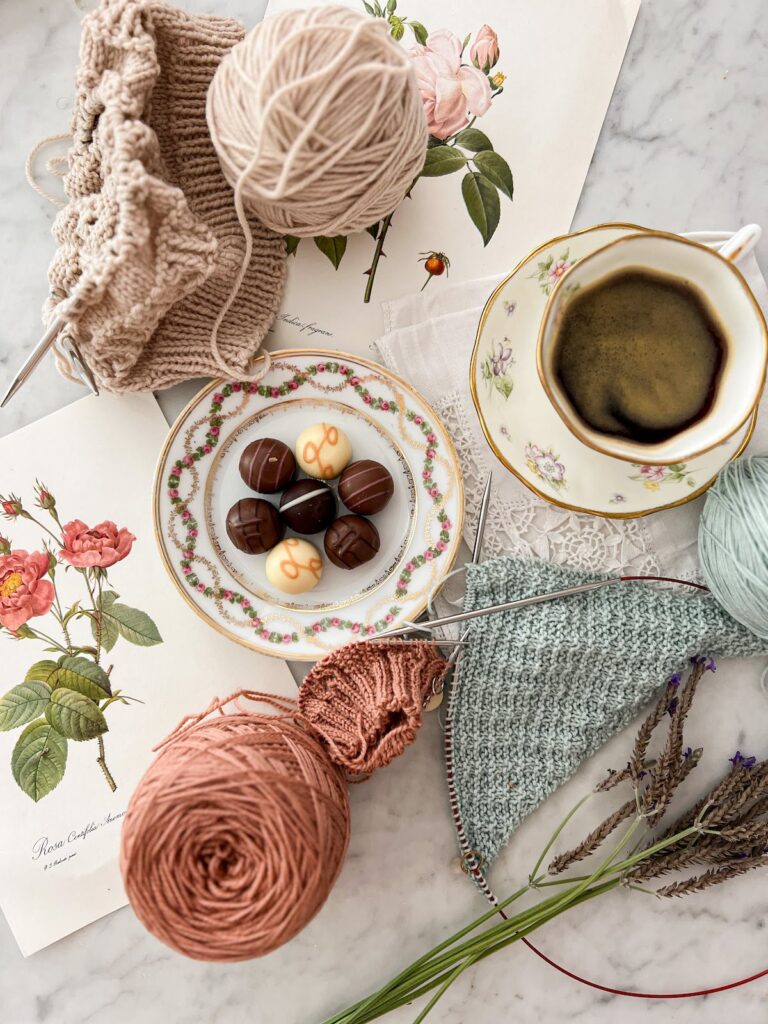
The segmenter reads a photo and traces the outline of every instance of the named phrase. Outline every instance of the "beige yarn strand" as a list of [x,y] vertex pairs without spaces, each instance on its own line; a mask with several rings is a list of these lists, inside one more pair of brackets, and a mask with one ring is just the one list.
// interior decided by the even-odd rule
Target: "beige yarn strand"
[[[34,168],[34,163],[37,156],[43,149],[53,142],[71,140],[71,135],[67,132],[47,136],[41,140],[29,151],[25,163],[25,173],[26,179],[31,188],[54,206],[62,208],[66,205],[66,201],[49,192],[38,183]],[[46,162],[46,169],[50,172],[62,177],[65,170],[66,157],[55,157]]]

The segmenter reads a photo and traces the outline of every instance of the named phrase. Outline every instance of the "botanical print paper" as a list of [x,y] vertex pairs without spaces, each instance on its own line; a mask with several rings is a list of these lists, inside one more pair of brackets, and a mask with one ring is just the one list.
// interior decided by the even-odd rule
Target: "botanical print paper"
[[[404,47],[414,49],[417,77],[426,98],[432,136],[431,177],[421,177],[396,213],[381,243],[381,225],[343,241],[302,239],[290,261],[288,284],[282,308],[270,337],[269,348],[319,345],[362,353],[383,330],[380,303],[426,287],[437,292],[449,280],[473,279],[508,271],[543,240],[568,231],[641,0],[552,0],[546,3],[527,0],[431,0],[368,0],[367,9],[385,16]],[[433,108],[434,90],[452,90],[457,102]],[[292,7],[294,0],[269,0],[267,16]],[[375,273],[369,303],[362,301],[371,281],[370,269]],[[343,1],[363,13],[367,6],[357,0]]]
[[[120,826],[132,791],[152,757],[151,749],[187,713],[205,708],[211,700],[243,686],[291,695],[296,690],[286,664],[239,647],[201,621],[178,594],[162,565],[153,533],[151,498],[155,464],[167,432],[166,422],[152,396],[104,396],[83,400],[0,441],[0,491],[6,503],[0,523],[0,643],[0,695],[15,694],[9,701],[0,700],[0,905],[25,956],[125,904],[118,864]],[[16,500],[40,523],[23,518]]]

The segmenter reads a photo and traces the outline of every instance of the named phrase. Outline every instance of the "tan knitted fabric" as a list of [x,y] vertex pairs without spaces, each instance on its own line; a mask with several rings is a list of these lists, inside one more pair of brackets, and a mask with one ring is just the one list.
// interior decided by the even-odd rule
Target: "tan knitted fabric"
[[[285,241],[254,219],[249,219],[254,239],[253,254],[245,280],[212,345],[212,326],[242,262],[245,242],[235,213],[232,191],[223,176],[209,136],[205,116],[206,90],[223,55],[245,35],[241,24],[231,19],[191,15],[155,0],[103,0],[99,8],[84,19],[72,127],[73,142],[64,183],[69,202],[56,218],[52,232],[60,245],[49,270],[51,293],[44,310],[46,324],[56,315],[65,319],[100,384],[112,391],[143,391],[162,388],[195,376],[244,374],[278,310],[285,274]],[[65,373],[67,360],[59,354]]]

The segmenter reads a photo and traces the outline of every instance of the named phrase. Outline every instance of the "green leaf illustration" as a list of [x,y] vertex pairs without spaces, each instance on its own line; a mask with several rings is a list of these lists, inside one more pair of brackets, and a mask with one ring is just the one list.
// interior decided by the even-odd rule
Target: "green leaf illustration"
[[45,708],[51,699],[51,689],[43,683],[38,681],[29,681],[21,684],[13,688],[0,698],[0,731],[8,731],[31,721],[44,713]]
[[495,388],[502,394],[505,399],[508,399],[513,390],[513,382],[505,377],[496,377],[494,383]]
[[20,735],[12,753],[11,766],[13,777],[22,790],[36,802],[48,794],[59,784],[65,772],[67,757],[67,740],[54,729],[44,718],[31,723]]
[[480,130],[473,128],[466,128],[460,132],[456,137],[456,142],[463,147],[474,152],[487,151],[493,151],[493,146],[489,138]]
[[107,608],[103,608],[102,614],[105,621],[113,621],[122,637],[132,643],[139,646],[152,646],[162,642],[162,638],[154,622],[146,613],[123,604],[115,602]]
[[428,32],[425,26],[421,23],[417,21],[411,20],[408,23],[417,41],[421,45],[426,45],[428,38]]
[[402,19],[395,15],[390,15],[389,19],[390,29],[390,34],[396,41],[400,41],[403,37],[405,32],[405,25]]
[[443,145],[439,145],[427,149],[425,162],[420,175],[429,177],[446,175],[457,171],[466,165],[466,158],[460,150]]
[[27,672],[25,678],[25,682],[29,682],[34,681],[49,684],[52,688],[51,678],[57,670],[59,666],[58,662],[51,660],[43,660],[33,664]]
[[370,226],[365,229],[368,234],[375,240],[377,239],[379,231],[380,226],[380,222],[376,222],[376,223]]
[[295,255],[301,240],[299,237],[290,235],[285,235],[286,251],[287,256]]
[[[115,645],[120,635],[116,622],[102,614],[100,623],[101,631],[101,644],[103,649],[107,652],[111,651]],[[102,611],[109,608],[119,598],[119,594],[113,591],[106,591],[101,595],[100,607]],[[91,622],[91,629],[94,640],[98,639],[96,622],[92,617]]]
[[490,241],[498,225],[500,216],[500,202],[496,188],[480,174],[475,172],[469,172],[462,180],[462,194],[470,217],[482,236],[485,246]]
[[365,0],[363,0],[363,6],[367,13],[371,16],[375,16],[374,8]]
[[65,688],[53,690],[50,701],[45,710],[46,719],[60,735],[79,742],[89,740],[109,730],[103,714],[95,702],[81,693]]
[[493,151],[483,151],[477,153],[474,159],[475,164],[482,174],[487,178],[499,189],[512,199],[514,189],[512,172],[506,161],[497,153]]
[[66,656],[61,659],[52,683],[54,691],[64,688],[74,691],[87,697],[94,701],[98,701],[112,695],[109,678],[103,669],[87,658]]
[[331,237],[321,236],[315,237],[314,241],[317,247],[330,261],[337,270],[346,250],[347,242],[346,236],[340,235]]

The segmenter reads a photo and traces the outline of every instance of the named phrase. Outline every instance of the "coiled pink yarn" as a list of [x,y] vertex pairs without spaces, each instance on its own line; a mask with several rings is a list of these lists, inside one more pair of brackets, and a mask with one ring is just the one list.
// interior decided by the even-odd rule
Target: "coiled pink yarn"
[[[350,826],[346,772],[365,775],[386,764],[412,742],[421,723],[423,699],[447,665],[431,642],[371,642],[351,644],[326,656],[307,674],[298,702],[242,690],[198,715],[187,716],[166,740],[132,796],[121,834],[121,869],[128,898],[139,919],[157,938],[190,958],[209,961],[236,961],[262,956],[287,942],[310,921],[326,900],[342,866],[349,842]],[[244,707],[244,699],[270,705],[277,713],[259,714]]]
[[[132,796],[121,834],[121,866],[126,892],[136,914],[149,931],[172,948],[196,960],[237,961],[265,955],[290,939],[310,921],[326,900],[343,863],[349,840],[349,800],[343,772],[332,763],[325,749],[298,717],[293,702],[242,690],[225,701],[216,702],[202,715],[186,719],[168,739]],[[279,714],[256,714],[242,709],[241,697],[273,705]],[[237,713],[204,717],[232,702]]]

